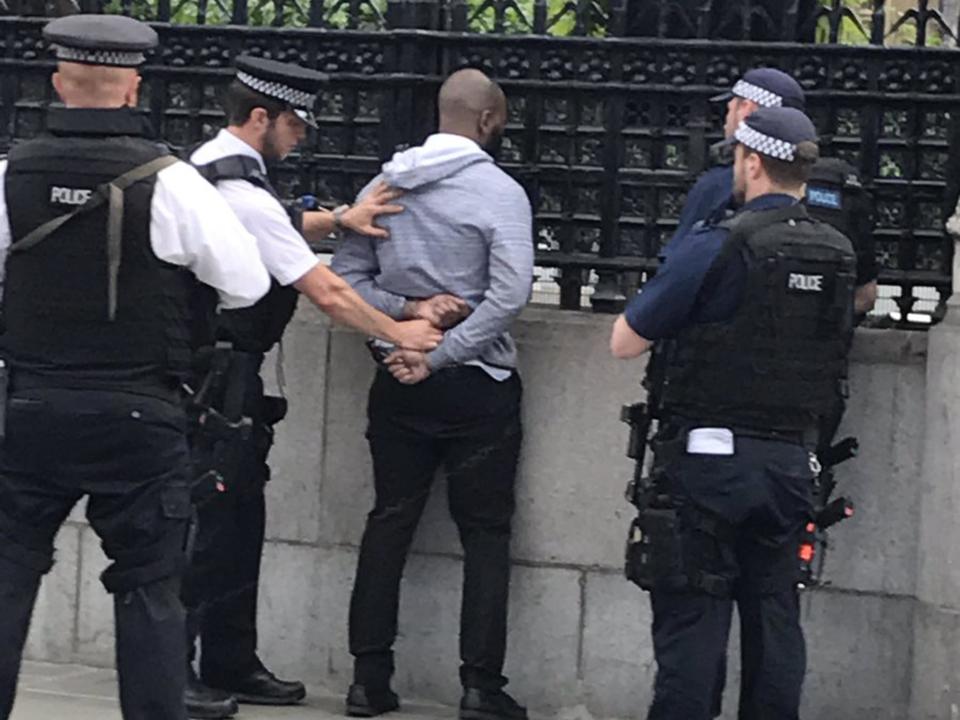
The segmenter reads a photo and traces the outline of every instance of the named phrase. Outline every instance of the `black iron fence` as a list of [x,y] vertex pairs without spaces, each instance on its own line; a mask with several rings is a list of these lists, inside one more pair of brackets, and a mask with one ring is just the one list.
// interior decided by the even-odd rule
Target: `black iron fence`
[[[434,97],[444,75],[463,66],[481,67],[501,81],[509,97],[511,114],[501,162],[526,188],[536,211],[538,264],[555,269],[562,307],[579,308],[586,292],[597,309],[611,309],[655,267],[658,249],[669,238],[689,185],[708,163],[708,145],[721,138],[722,110],[707,99],[753,65],[776,66],[794,74],[804,87],[827,154],[845,157],[860,169],[878,204],[876,238],[882,285],[892,286],[901,319],[918,310],[932,311],[950,293],[953,247],[942,231],[960,185],[960,127],[960,57],[952,19],[924,0],[905,8],[891,1],[829,0],[829,7],[806,0],[678,0],[671,2],[608,0],[346,0],[302,2],[295,0],[171,0],[103,2],[99,0],[0,0],[21,15],[0,17],[0,148],[41,131],[52,94],[48,78],[53,61],[40,36],[41,16],[83,10],[123,11],[158,22],[161,44],[145,68],[142,104],[162,136],[174,146],[186,146],[212,134],[222,121],[217,94],[230,77],[231,60],[242,51],[301,63],[329,72],[332,81],[320,108],[321,129],[276,172],[283,192],[312,193],[330,206],[351,198],[395,149],[421,141],[434,128]],[[162,22],[170,18],[200,24],[178,25]],[[814,43],[817,38],[863,44]],[[916,304],[918,295],[929,298],[926,308]]]

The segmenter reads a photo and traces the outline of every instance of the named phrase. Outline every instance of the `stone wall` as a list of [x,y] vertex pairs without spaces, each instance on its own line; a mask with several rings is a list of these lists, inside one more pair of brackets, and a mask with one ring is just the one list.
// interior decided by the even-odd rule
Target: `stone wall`
[[[518,491],[508,667],[512,691],[538,714],[572,713],[608,717],[641,717],[649,703],[655,667],[649,637],[650,612],[647,597],[621,577],[624,538],[631,511],[622,494],[632,468],[624,453],[628,429],[618,421],[620,405],[640,398],[643,363],[616,363],[606,352],[611,317],[532,308],[516,325],[525,387],[525,445]],[[824,720],[868,714],[875,720],[901,720],[908,715],[912,685],[924,686],[926,657],[914,651],[914,614],[922,607],[920,629],[936,633],[941,624],[924,625],[921,619],[960,591],[960,579],[939,587],[919,559],[939,535],[960,540],[960,526],[921,528],[921,513],[941,501],[920,483],[925,422],[941,422],[925,410],[927,334],[896,331],[858,332],[851,379],[853,395],[845,426],[861,438],[862,456],[841,470],[842,491],[858,500],[858,517],[836,529],[826,571],[831,584],[803,597],[810,658],[804,718]],[[341,693],[350,682],[351,661],[346,649],[347,605],[364,518],[372,502],[370,465],[363,436],[366,391],[374,369],[358,334],[330,327],[313,308],[301,307],[285,341],[286,379],[292,414],[279,430],[269,494],[269,520],[261,598],[261,648],[266,662],[280,673]],[[457,633],[461,572],[460,548],[446,511],[443,482],[438,482],[417,536],[403,586],[397,688],[404,696],[457,702]],[[77,512],[59,535],[58,563],[42,589],[28,648],[30,658],[108,664],[112,662],[111,604],[96,577],[105,564],[98,542]],[[957,639],[938,643],[945,663],[960,655],[960,612],[949,609]],[[735,717],[736,693],[728,690],[725,719]],[[736,642],[731,647],[732,680],[736,680]],[[936,513],[947,526],[952,504]],[[943,373],[955,366],[943,357]]]

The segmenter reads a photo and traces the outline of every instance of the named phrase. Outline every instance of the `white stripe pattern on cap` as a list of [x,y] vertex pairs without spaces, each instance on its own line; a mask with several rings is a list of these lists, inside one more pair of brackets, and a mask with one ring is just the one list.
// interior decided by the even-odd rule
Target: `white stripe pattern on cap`
[[793,144],[757,131],[742,121],[735,132],[735,139],[745,146],[755,151],[773,158],[790,162],[794,161],[797,146]]
[[144,52],[134,51],[104,50],[77,48],[60,45],[55,46],[57,59],[61,61],[110,66],[133,67],[142,64],[145,60]]
[[783,98],[777,94],[741,79],[734,86],[732,93],[737,96],[754,102],[763,107],[781,107],[783,103]]
[[313,105],[315,95],[311,93],[296,89],[282,83],[264,80],[255,77],[243,71],[238,71],[237,76],[238,81],[250,88],[260,93],[287,103],[293,106],[310,109]]

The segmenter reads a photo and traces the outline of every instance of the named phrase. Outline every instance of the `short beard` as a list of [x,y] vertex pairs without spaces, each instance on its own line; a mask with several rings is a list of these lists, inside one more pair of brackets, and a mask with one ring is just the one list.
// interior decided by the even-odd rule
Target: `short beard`
[[280,161],[283,157],[276,145],[275,139],[276,131],[276,118],[270,120],[263,142],[263,150],[262,154],[265,160]]

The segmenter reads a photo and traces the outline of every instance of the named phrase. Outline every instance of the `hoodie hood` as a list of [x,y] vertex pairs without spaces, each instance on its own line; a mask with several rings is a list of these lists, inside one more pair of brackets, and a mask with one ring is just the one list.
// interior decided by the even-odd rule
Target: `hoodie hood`
[[438,181],[455,174],[464,168],[479,162],[493,162],[492,158],[473,141],[461,136],[443,133],[439,133],[430,136],[423,145],[395,154],[390,162],[386,163],[383,167],[384,180],[391,186],[403,190],[412,190]]

